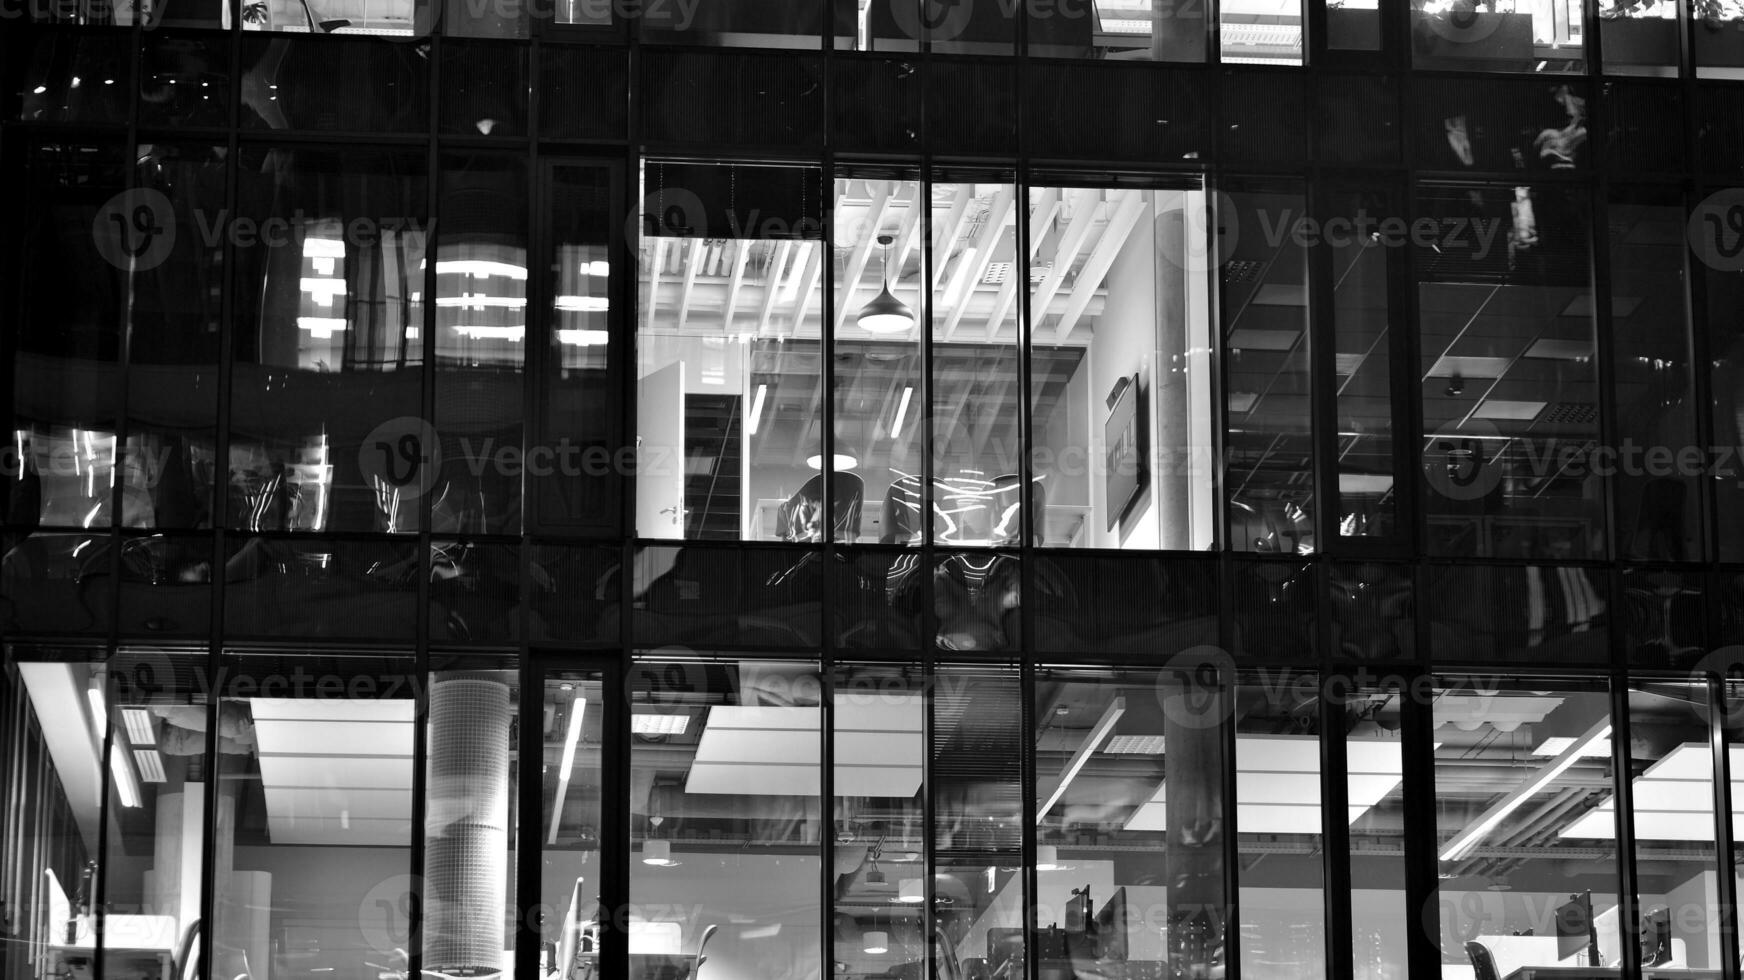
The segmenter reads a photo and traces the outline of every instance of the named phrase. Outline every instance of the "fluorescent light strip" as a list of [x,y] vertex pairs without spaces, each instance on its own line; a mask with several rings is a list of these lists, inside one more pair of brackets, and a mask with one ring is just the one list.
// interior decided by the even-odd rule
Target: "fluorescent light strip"
[[899,435],[903,427],[913,393],[913,386],[905,386],[903,391],[891,430],[891,436],[895,437]]
[[1601,721],[1575,740],[1559,755],[1491,807],[1442,849],[1439,856],[1442,861],[1458,860],[1466,855],[1510,814],[1528,799],[1540,792],[1572,766],[1584,753],[1589,745],[1609,737],[1612,725],[1607,721]]
[[121,711],[129,740],[136,748],[155,745],[155,736],[151,716],[148,710],[140,707],[125,707]]
[[561,814],[565,801],[585,713],[586,699],[578,696],[573,701],[565,743],[560,765],[559,781],[555,796],[547,844],[556,845]]
[[134,758],[142,777],[146,782],[155,783],[163,783],[167,781],[160,756],[156,749],[134,749]]
[[759,384],[754,399],[751,413],[748,423],[748,434],[753,436],[757,434],[767,394],[767,383]]
[[689,718],[688,714],[644,713],[633,713],[631,721],[631,730],[633,734],[657,735],[681,735],[687,730]]
[[128,764],[125,755],[115,750],[110,757],[110,766],[117,795],[122,805],[127,808],[138,808],[141,804],[141,789],[137,778]]
[[1037,810],[1036,818],[1039,823],[1061,798],[1071,782],[1104,740],[1111,732],[1126,710],[1125,698],[1116,696],[1064,769],[1059,783]]

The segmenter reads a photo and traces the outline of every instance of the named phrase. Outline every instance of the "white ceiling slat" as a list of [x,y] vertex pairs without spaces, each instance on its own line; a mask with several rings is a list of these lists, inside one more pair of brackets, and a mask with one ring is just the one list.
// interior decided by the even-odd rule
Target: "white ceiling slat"
[[1062,342],[1069,336],[1130,235],[1150,209],[1140,190],[1129,190],[1121,194],[1111,206],[1111,215],[1103,233],[1096,243],[1078,277],[1056,328],[1055,341]]
[[726,298],[724,303],[722,326],[724,333],[731,334],[735,314],[744,280],[744,274],[751,247],[750,240],[734,239],[729,241],[733,249],[732,269]]
[[764,292],[759,310],[756,332],[760,337],[768,334],[779,289],[793,244],[792,240],[781,240],[776,244],[773,257],[763,283]]
[[888,186],[883,182],[879,182],[873,194],[865,221],[865,234],[855,247],[848,260],[841,283],[834,320],[834,329],[838,331],[842,328],[849,310],[854,308],[853,301],[860,280],[873,250],[878,248],[877,239],[880,227],[888,210],[891,196]]
[[653,252],[649,266],[648,280],[649,284],[646,301],[643,312],[643,330],[651,332],[654,325],[658,294],[668,238],[654,237],[651,244]]
[[986,220],[972,249],[957,265],[951,285],[946,291],[947,318],[941,339],[950,340],[968,305],[968,297],[984,277],[1002,236],[1015,211],[1017,190],[1011,185],[1003,185],[997,193]]
[[[1033,263],[1045,238],[1045,229],[1051,224],[1062,203],[1060,189],[1055,187],[1042,188],[1030,217],[1028,259]],[[1001,285],[987,323],[985,340],[996,340],[999,324],[1003,322],[1014,300],[1019,286],[1028,287],[1028,268],[1014,268]]]
[[259,697],[248,702],[254,718],[261,786],[267,811],[268,830],[273,843],[342,846],[404,845],[410,840],[414,747],[413,702],[409,700],[336,700]]
[[1048,309],[1070,270],[1095,224],[1097,206],[1101,192],[1094,189],[1082,189],[1072,192],[1070,222],[1057,247],[1052,266],[1036,290],[1031,305],[1032,324],[1039,323],[1046,317]]
[[[918,193],[912,195],[901,222],[893,246],[892,265],[897,271],[896,276],[900,276],[911,255],[920,242],[921,219],[923,210],[916,200]],[[912,185],[918,190],[919,185]]]
[[951,253],[950,249],[962,232],[962,227],[967,218],[974,193],[974,184],[964,183],[959,186],[943,221],[933,225],[933,288],[936,294],[942,282]]
[[695,282],[705,260],[707,251],[707,241],[702,239],[691,239],[689,243],[689,253],[686,261],[682,288],[680,294],[677,318],[677,329],[682,333],[690,311],[691,302],[695,294]]
[[798,283],[798,287],[790,313],[791,335],[795,336],[800,335],[807,307],[815,298],[814,293],[823,273],[823,259],[827,249],[822,241],[810,242],[811,247]]

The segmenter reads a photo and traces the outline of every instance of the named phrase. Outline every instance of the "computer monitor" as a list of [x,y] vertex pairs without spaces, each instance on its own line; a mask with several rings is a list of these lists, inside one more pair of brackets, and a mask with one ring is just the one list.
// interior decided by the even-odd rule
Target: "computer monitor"
[[578,953],[582,950],[584,932],[587,924],[580,917],[583,895],[583,878],[577,877],[573,886],[569,904],[562,927],[555,966],[558,980],[570,980]]
[[1089,884],[1080,889],[1074,890],[1066,906],[1064,927],[1067,932],[1077,933],[1085,931],[1094,907],[1091,899]]
[[1597,939],[1597,930],[1592,908],[1591,893],[1587,891],[1569,896],[1571,900],[1556,909],[1556,933],[1558,941],[1557,957],[1560,962],[1576,956],[1584,949],[1588,952],[1588,965],[1595,966],[1601,965]]
[[1116,889],[1095,917],[1100,948],[1100,956],[1103,960],[1124,961],[1129,957],[1127,895],[1124,886]]

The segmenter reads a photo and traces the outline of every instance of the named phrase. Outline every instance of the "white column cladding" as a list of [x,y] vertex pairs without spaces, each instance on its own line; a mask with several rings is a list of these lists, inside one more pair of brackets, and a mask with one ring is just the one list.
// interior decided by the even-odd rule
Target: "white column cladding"
[[512,715],[509,685],[492,677],[474,674],[443,677],[432,685],[429,711],[425,870],[427,917],[424,924],[424,968],[445,973],[503,969],[507,915],[510,723]]

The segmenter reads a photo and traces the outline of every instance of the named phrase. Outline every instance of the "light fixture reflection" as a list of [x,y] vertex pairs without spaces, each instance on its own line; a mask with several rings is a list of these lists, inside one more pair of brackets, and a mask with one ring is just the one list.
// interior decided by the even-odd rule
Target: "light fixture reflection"
[[864,953],[878,955],[888,952],[888,934],[883,931],[871,931],[864,934]]

